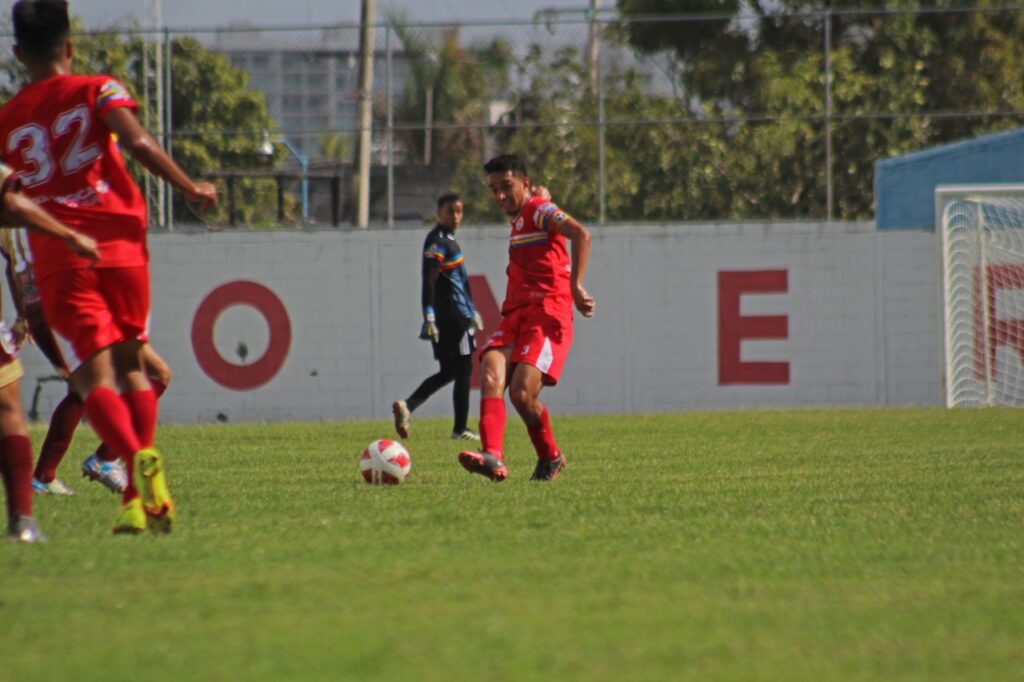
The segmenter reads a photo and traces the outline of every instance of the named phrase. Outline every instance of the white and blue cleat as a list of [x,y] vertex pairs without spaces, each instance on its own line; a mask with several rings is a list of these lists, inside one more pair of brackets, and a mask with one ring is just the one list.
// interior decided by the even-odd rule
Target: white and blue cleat
[[127,476],[123,465],[120,461],[106,462],[101,459],[94,453],[82,461],[82,475],[105,486],[110,491],[118,494],[123,493],[127,486]]

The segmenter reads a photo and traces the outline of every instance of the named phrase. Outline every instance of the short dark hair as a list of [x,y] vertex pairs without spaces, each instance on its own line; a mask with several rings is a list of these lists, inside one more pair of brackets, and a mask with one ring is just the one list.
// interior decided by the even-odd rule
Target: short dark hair
[[70,25],[67,0],[19,0],[12,6],[12,16],[16,43],[24,56],[33,59],[44,60],[59,57],[59,51],[70,34]]
[[510,154],[503,154],[493,158],[484,165],[484,171],[487,173],[499,173],[510,172],[514,175],[518,175],[524,177],[528,176],[526,165],[518,156]]
[[461,197],[456,193],[451,192],[441,195],[437,200],[437,209],[440,210],[445,204],[461,201]]

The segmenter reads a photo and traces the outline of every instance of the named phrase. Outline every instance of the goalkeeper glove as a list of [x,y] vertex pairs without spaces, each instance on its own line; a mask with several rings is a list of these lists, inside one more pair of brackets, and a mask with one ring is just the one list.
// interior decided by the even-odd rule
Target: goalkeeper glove
[[474,312],[471,324],[471,329],[478,332],[483,331],[484,327],[484,322],[479,312]]
[[435,315],[431,312],[429,312],[424,315],[424,321],[419,336],[420,340],[431,340],[436,341],[438,337],[438,331],[435,323],[436,321]]

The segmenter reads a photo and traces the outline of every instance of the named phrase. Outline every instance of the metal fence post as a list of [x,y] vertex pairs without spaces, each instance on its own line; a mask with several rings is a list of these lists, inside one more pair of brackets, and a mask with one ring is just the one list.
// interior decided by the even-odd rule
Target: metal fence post
[[[173,52],[171,34],[169,28],[163,28],[165,52],[164,66],[165,70],[164,87],[164,110],[165,122],[164,126],[165,136],[164,146],[169,156],[173,157],[173,114],[172,107],[173,75],[172,58]],[[168,231],[173,231],[174,221],[174,208],[173,194],[170,190],[164,193],[166,212],[166,227]]]
[[387,25],[385,37],[386,55],[386,72],[385,76],[387,91],[386,95],[387,157],[387,176],[386,180],[387,208],[387,227],[394,227],[394,121],[392,69],[392,59],[391,26]]
[[831,9],[826,9],[824,13],[824,48],[825,104],[824,121],[825,125],[826,179],[826,221],[830,223],[833,219],[834,210],[833,205],[833,178],[832,155],[832,137],[831,118],[832,114],[831,31]]
[[596,51],[597,61],[598,133],[599,137],[598,144],[598,200],[599,207],[598,224],[604,224],[606,220],[606,170],[605,147],[605,100],[604,79],[601,67],[601,51],[599,45]]

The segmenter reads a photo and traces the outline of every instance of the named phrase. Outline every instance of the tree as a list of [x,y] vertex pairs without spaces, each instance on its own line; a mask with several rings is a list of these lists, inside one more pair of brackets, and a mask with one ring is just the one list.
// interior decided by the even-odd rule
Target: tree
[[[736,184],[760,200],[727,217],[821,217],[825,190],[824,25],[819,3],[805,0],[757,0],[746,4],[731,0],[619,0],[621,36],[647,55],[667,51],[674,56],[682,110],[697,121],[733,119],[726,138],[734,151],[722,160]],[[1017,125],[1024,119],[1024,92],[1017,76],[1024,67],[1024,11],[995,11],[996,0],[980,0],[976,12],[889,13],[867,10],[836,15],[831,19],[832,133],[837,215],[846,218],[868,218],[872,208],[872,168],[876,159]],[[670,12],[718,13],[708,21],[632,20],[640,15]],[[919,6],[938,8],[960,5],[954,0],[932,0]],[[844,3],[846,9],[857,9],[861,3]],[[802,14],[782,14],[779,10],[793,10]]]
[[[224,56],[208,50],[192,37],[182,37],[171,41],[171,105],[172,153],[176,161],[193,177],[234,169],[253,169],[265,164],[266,159],[259,151],[262,131],[277,127],[269,116],[262,94],[247,89],[248,75],[233,67]],[[147,90],[146,81],[153,78],[153,73],[146,73],[143,51],[149,49],[152,53],[161,46],[150,44],[139,34],[112,31],[85,33],[78,31],[80,24],[76,20],[73,27],[75,55],[74,70],[79,73],[108,73],[120,79],[131,91],[140,105],[140,119],[145,122],[150,104],[143,95]],[[237,183],[236,220],[251,224],[276,224],[275,186],[271,180],[245,179]],[[13,56],[0,61],[0,95],[6,101],[24,81],[22,69]],[[181,220],[197,219],[179,194],[175,194],[174,214]],[[219,223],[227,220],[227,202],[223,203],[201,219]],[[129,167],[141,185],[145,173],[129,158]]]
[[[405,24],[402,14],[392,14],[388,21],[404,48],[409,70],[402,98],[395,112],[396,125],[402,126],[396,133],[397,145],[408,161],[425,162],[428,157],[432,163],[453,163],[467,155],[479,157],[483,144],[481,124],[486,123],[488,104],[507,87],[511,55],[509,47],[500,38],[483,45],[462,47],[460,27],[445,27],[435,39]],[[428,145],[426,123],[428,108],[432,126]]]

